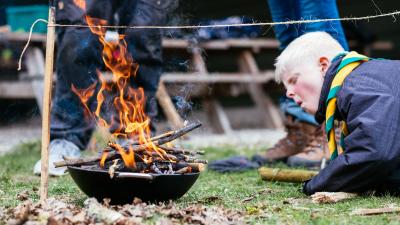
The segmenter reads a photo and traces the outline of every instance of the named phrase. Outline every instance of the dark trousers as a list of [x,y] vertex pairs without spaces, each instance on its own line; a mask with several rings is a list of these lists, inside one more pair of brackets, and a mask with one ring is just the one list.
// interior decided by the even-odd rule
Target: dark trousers
[[[291,20],[314,19],[326,19],[333,18],[331,19],[340,18],[335,0],[324,0],[320,1],[308,0],[267,0],[273,21],[276,22],[283,22]],[[280,42],[280,49],[284,49],[295,39],[308,32],[323,31],[328,33],[340,43],[345,50],[348,50],[348,46],[341,23],[338,21],[333,21],[329,22],[323,22],[303,24],[281,25],[277,25],[273,27],[277,38]],[[314,120],[314,116],[306,112],[292,100],[284,96],[281,99],[281,108],[285,114],[293,115],[297,120],[315,125],[319,124]]]
[[[57,80],[51,114],[51,139],[61,138],[72,142],[82,149],[86,147],[95,126],[94,120],[86,117],[84,109],[79,99],[71,90],[72,85],[79,89],[84,89],[97,82],[97,91],[100,85],[96,70],[104,70],[104,64],[101,57],[102,47],[97,35],[92,34],[90,29],[69,27],[58,29],[57,61]],[[93,17],[107,20],[109,25],[162,25],[166,23],[166,17],[169,12],[176,7],[177,0],[86,0],[86,6],[85,10],[73,4],[73,0],[59,0],[56,5],[58,6],[56,17],[57,23],[66,24],[85,24],[85,14]],[[145,109],[148,116],[152,119],[157,115],[157,106],[155,96],[162,70],[161,31],[156,29],[128,29],[117,31],[121,34],[126,34],[125,39],[128,45],[128,51],[139,65],[139,69],[135,79],[130,81],[130,85],[135,88],[139,87],[143,88],[147,99]],[[89,108],[94,111],[97,104],[95,96],[88,101]],[[114,111],[106,105],[102,113],[109,114]],[[105,115],[105,118],[113,116]]]

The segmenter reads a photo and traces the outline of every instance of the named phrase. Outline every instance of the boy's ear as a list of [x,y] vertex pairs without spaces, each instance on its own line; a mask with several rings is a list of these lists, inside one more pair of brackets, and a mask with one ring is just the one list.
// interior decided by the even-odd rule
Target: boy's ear
[[319,60],[319,65],[321,69],[321,72],[324,73],[326,72],[330,64],[330,60],[329,62],[328,58],[324,57],[320,57]]

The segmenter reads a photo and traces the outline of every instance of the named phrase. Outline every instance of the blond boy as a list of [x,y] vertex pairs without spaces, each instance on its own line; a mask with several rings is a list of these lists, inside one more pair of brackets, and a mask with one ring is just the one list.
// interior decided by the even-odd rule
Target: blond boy
[[[312,32],[303,35],[291,42],[276,60],[276,80],[283,83],[286,89],[286,95],[291,98],[306,111],[314,115],[318,123],[325,123],[331,159],[329,165],[316,176],[304,184],[303,191],[307,194],[312,194],[319,191],[333,191],[362,192],[370,190],[375,190],[382,193],[387,192],[398,194],[400,190],[400,123],[400,61],[377,59],[372,59],[354,52],[345,52],[339,43],[328,34],[324,32]],[[334,135],[335,121],[343,121],[341,140],[336,140]]]

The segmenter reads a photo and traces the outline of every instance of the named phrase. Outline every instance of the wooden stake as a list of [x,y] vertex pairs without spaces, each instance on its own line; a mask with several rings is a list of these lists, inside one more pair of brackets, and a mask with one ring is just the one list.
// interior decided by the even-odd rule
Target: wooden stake
[[45,66],[44,89],[43,103],[42,126],[42,135],[41,158],[41,172],[40,195],[40,200],[42,201],[47,199],[48,195],[48,181],[49,153],[50,131],[50,119],[51,97],[52,82],[53,70],[54,56],[55,34],[55,7],[50,6],[49,11],[47,33],[46,51]]

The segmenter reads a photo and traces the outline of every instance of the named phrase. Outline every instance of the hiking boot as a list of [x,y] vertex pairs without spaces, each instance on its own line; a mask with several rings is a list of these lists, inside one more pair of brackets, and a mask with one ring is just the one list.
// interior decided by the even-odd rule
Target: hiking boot
[[294,167],[320,168],[322,165],[322,160],[326,160],[325,162],[329,160],[329,152],[326,138],[322,129],[322,126],[316,130],[311,139],[307,145],[304,150],[299,153],[288,158],[287,163],[289,166]]
[[[52,163],[62,161],[65,159],[62,157],[71,158],[79,158],[81,154],[81,152],[77,146],[73,143],[64,139],[55,139],[53,140],[52,140],[49,146],[49,175],[54,176],[61,176],[66,174],[67,167],[63,167],[55,168],[54,164]],[[34,169],[34,174],[36,175],[40,175],[41,173],[41,160],[40,160],[35,164]]]
[[288,157],[296,154],[302,151],[310,140],[315,131],[317,127],[308,123],[302,122],[294,121],[293,117],[288,117],[287,121],[285,121],[285,128],[287,132],[287,135],[271,148],[267,149],[263,154],[253,156],[252,160],[262,165],[262,164],[274,162],[279,161],[286,161]]

